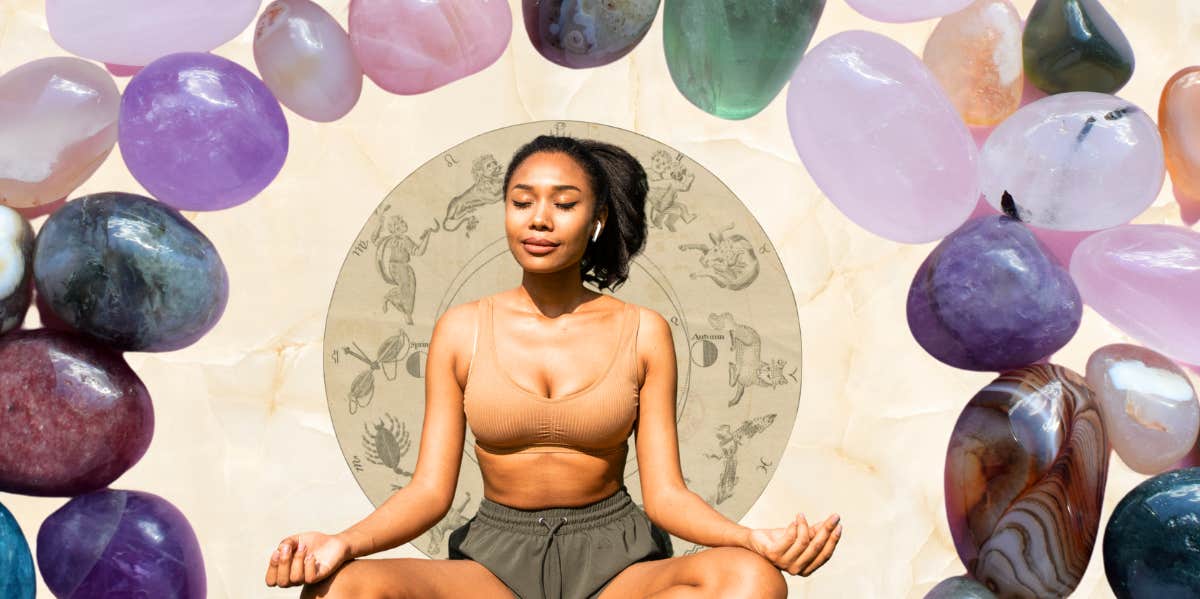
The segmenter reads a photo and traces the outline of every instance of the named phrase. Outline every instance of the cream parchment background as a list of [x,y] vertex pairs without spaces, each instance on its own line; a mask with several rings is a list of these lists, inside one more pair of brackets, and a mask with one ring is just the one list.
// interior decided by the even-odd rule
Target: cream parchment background
[[[834,559],[811,578],[789,578],[792,597],[920,597],[941,579],[964,572],[952,546],[943,506],[942,467],[949,433],[963,404],[995,375],[955,370],[924,354],[906,327],[904,301],[912,274],[935,244],[905,245],[877,238],[850,222],[821,194],[803,167],[789,139],[782,92],[765,111],[746,121],[723,121],[694,108],[673,87],[663,58],[661,17],[631,56],[602,68],[575,72],[553,65],[532,50],[520,20],[520,1],[510,0],[514,16],[513,40],[504,55],[485,71],[422,96],[392,96],[365,79],[362,99],[348,116],[334,123],[312,123],[287,111],[291,143],[286,165],[267,190],[246,204],[222,212],[186,213],[217,246],[230,274],[231,296],[220,324],[193,346],[167,354],[126,354],[154,398],[157,430],[146,456],[111,487],[145,490],[165,497],[186,513],[203,546],[210,598],[296,597],[298,589],[271,589],[262,584],[268,556],[282,536],[309,529],[337,532],[367,514],[372,506],[356,483],[335,440],[321,377],[322,334],[332,288],[346,251],[370,212],[402,179],[431,157],[477,134],[512,124],[545,119],[588,120],[632,130],[672,146],[714,173],[749,207],[773,243],[790,278],[804,335],[804,388],[791,437],[773,478],[741,523],[754,527],[783,526],[800,510],[813,519],[838,511],[846,533]],[[1171,74],[1200,57],[1200,5],[1192,0],[1107,0],[1104,4],[1120,23],[1138,55],[1133,80],[1118,94],[1156,117],[1160,89]],[[47,33],[42,0],[0,0],[0,72],[45,56],[67,55]],[[860,16],[840,0],[829,0],[812,45],[843,29],[865,29],[887,34],[919,54],[936,21],[882,25]],[[1130,340],[1087,308],[1080,332],[1054,361],[1082,373],[1089,353],[1103,344]],[[66,500],[0,494],[0,501],[12,510],[36,554],[37,527]],[[116,149],[99,171],[70,197],[108,190],[146,192],[128,173]],[[1143,479],[1112,456],[1101,527],[1121,497]],[[1109,597],[1099,543],[1075,597]],[[1168,181],[1157,202],[1134,222],[1180,224]],[[251,23],[239,37],[214,51],[253,70]],[[348,0],[319,0],[344,25]],[[409,545],[372,557],[425,557]],[[1014,0],[1023,16],[1034,0]],[[52,596],[39,578],[39,597]],[[32,309],[26,327],[38,326]]]

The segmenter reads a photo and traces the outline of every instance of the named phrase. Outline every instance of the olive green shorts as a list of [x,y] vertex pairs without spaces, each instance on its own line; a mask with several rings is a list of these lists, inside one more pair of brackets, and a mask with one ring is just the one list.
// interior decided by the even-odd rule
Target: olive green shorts
[[594,599],[614,577],[633,563],[672,557],[673,551],[669,535],[653,524],[642,509],[633,502],[625,486],[618,491],[609,497],[584,506],[527,510],[510,507],[484,498],[476,515],[451,533],[449,544],[449,559],[469,559],[480,563],[495,575],[520,599]]

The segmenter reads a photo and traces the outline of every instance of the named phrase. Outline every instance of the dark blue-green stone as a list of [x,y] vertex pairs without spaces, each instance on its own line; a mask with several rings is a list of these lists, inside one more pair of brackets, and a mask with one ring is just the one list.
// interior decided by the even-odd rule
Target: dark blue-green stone
[[1135,61],[1132,47],[1116,22],[1097,0],[1038,0],[1029,13],[1023,35],[1023,50],[1025,74],[1032,84],[1048,94],[1076,91],[1089,91],[1112,94],[1122,88],[1132,76]]
[[1200,596],[1200,468],[1186,468],[1157,475],[1139,484],[1120,501],[1112,513],[1105,530],[1103,544],[1104,567],[1111,588],[1118,598],[1159,599],[1193,599]]
[[120,192],[106,192],[86,196],[67,202],[47,219],[37,236],[34,261],[34,279],[37,292],[56,317],[71,327],[121,351],[168,351],[191,345],[215,325],[224,311],[228,294],[227,273],[215,247],[205,235],[174,208],[140,195]]

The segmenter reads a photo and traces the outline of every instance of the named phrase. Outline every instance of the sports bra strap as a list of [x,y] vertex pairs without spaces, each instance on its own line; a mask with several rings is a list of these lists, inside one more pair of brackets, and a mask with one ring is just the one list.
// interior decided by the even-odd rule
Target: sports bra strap
[[472,346],[471,359],[468,368],[468,379],[470,377],[475,359],[478,338],[480,326],[480,322],[484,311],[484,299],[481,298],[477,303],[476,323]]

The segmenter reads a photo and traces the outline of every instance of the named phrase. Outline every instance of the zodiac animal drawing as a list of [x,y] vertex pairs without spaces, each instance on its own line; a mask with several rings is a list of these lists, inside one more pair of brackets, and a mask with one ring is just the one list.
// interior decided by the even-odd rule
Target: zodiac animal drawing
[[482,206],[503,201],[503,166],[490,154],[484,154],[473,161],[471,170],[473,181],[472,185],[449,201],[441,227],[446,231],[455,231],[465,225],[467,237],[477,227],[479,218],[475,214]]
[[676,232],[675,223],[681,221],[685,224],[690,224],[696,217],[687,204],[678,199],[678,194],[690,190],[695,178],[682,163],[681,158],[673,158],[666,150],[658,150],[652,155],[647,173],[649,188],[647,196],[648,223],[657,228],[666,228],[672,232]]
[[733,406],[740,402],[747,388],[753,386],[774,387],[789,383],[789,376],[794,379],[795,368],[791,373],[783,373],[787,361],[779,359],[768,362],[761,360],[762,343],[760,335],[754,328],[736,322],[732,314],[726,312],[719,314],[711,313],[708,318],[711,327],[728,331],[734,356],[733,361],[729,362],[729,385],[734,388],[734,394],[727,406]]
[[409,451],[411,447],[411,439],[403,423],[398,422],[396,418],[386,413],[372,428],[364,422],[364,433],[362,440],[368,461],[388,468],[397,474],[411,478],[414,472],[404,469],[399,462]]
[[740,233],[726,237],[725,233],[733,227],[732,223],[709,235],[711,244],[690,243],[678,245],[680,251],[697,250],[701,252],[700,263],[708,272],[693,272],[688,276],[693,279],[707,277],[713,280],[719,287],[734,290],[744,289],[756,279],[759,272],[759,262],[752,243]]
[[742,443],[768,428],[774,421],[776,414],[772,413],[741,422],[737,429],[733,429],[727,424],[723,424],[718,427],[716,434],[721,454],[708,453],[704,454],[706,458],[721,460],[723,468],[719,479],[716,493],[708,498],[709,504],[719,504],[732,496],[738,480],[737,471],[737,452]]

